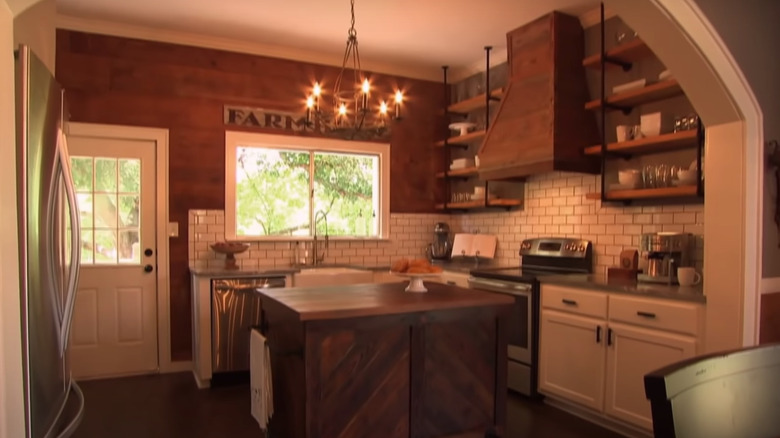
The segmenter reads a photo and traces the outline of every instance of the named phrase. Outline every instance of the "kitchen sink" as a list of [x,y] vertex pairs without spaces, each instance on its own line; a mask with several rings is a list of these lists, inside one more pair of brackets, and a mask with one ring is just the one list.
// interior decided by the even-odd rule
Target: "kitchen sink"
[[311,268],[305,268],[293,275],[293,287],[301,287],[324,286],[369,283],[373,282],[373,272],[360,269],[341,267],[313,267]]

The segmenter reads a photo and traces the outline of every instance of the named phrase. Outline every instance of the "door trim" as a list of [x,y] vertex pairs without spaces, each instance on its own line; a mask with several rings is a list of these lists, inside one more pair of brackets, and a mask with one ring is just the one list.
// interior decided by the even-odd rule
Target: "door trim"
[[109,138],[131,140],[151,141],[155,143],[155,151],[156,167],[155,171],[156,187],[156,231],[155,242],[157,249],[157,310],[158,368],[161,373],[182,371],[191,369],[191,362],[172,362],[171,358],[170,337],[170,309],[169,238],[167,233],[168,225],[168,157],[169,151],[168,130],[159,128],[68,122],[66,129],[66,134],[75,136],[91,138]]

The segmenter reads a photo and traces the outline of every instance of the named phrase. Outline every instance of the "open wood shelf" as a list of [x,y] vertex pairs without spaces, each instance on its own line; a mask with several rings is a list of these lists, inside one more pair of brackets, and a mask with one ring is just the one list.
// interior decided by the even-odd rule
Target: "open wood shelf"
[[446,172],[440,172],[436,174],[436,178],[443,178],[447,176],[452,177],[463,177],[463,178],[467,177],[476,176],[478,173],[477,167],[467,167],[460,169],[450,170]]
[[[485,106],[486,98],[486,93],[483,93],[474,97],[457,102],[448,106],[447,111],[451,113],[462,114],[486,107]],[[491,97],[499,99],[503,96],[503,89],[499,89],[491,90]]]
[[[648,47],[640,38],[636,38],[606,51],[606,57],[625,63],[632,63],[647,57],[653,55],[652,51]],[[585,68],[601,69],[601,54],[600,53],[584,58],[582,63]],[[606,69],[621,68],[618,64],[606,62],[605,65]]]
[[[695,147],[698,139],[696,129],[677,132],[622,142],[616,142],[607,144],[607,151],[611,152],[631,154],[654,153],[670,151]],[[601,145],[596,145],[585,148],[585,155],[601,155]]]
[[[697,185],[687,185],[685,186],[659,188],[620,190],[613,190],[607,192],[606,200],[611,201],[636,200],[640,199],[663,198],[688,197],[697,195]],[[585,199],[590,199],[601,200],[601,193],[588,193]]]
[[[460,135],[447,138],[447,146],[454,146],[459,145],[477,140],[482,138],[486,135],[486,130],[481,130],[470,132],[464,135]],[[442,140],[433,144],[437,147],[444,147],[446,141]]]
[[[645,87],[614,94],[606,98],[606,104],[616,106],[630,108],[640,104],[648,103],[676,96],[684,94],[676,79],[669,79],[645,86]],[[585,104],[585,110],[597,110],[601,108],[602,102],[599,100],[593,100]]]
[[487,206],[484,200],[441,204],[436,204],[436,209],[440,210],[444,210],[448,209],[453,210],[466,210],[487,208],[494,207],[498,207],[507,208],[521,206],[523,201],[519,199],[493,199],[488,201]]

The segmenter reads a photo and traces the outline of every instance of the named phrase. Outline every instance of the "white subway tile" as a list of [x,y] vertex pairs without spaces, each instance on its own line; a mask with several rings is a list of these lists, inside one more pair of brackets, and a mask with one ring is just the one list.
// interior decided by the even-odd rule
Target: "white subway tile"
[[606,225],[606,233],[612,235],[620,235],[624,233],[624,225]]
[[581,219],[582,224],[597,224],[598,222],[598,216],[594,214],[588,214],[590,215],[586,215],[582,216],[582,221]]
[[635,214],[633,217],[633,223],[636,224],[648,224],[652,223],[652,215],[650,214]]
[[687,213],[674,213],[674,224],[696,224],[696,213],[689,212]]
[[684,205],[666,205],[662,207],[662,211],[665,213],[669,213],[682,212],[684,211]]
[[615,215],[615,223],[618,224],[629,224],[633,223],[634,215],[632,214],[619,214]]
[[557,215],[559,216],[553,216],[553,224],[557,224],[558,225],[563,224],[567,223],[566,222],[567,217],[562,215]]
[[672,224],[674,221],[674,215],[670,213],[665,213],[667,214],[654,214],[653,217],[653,223],[658,224]]
[[624,225],[623,228],[623,233],[627,235],[638,235],[642,233],[643,232],[642,225]]
[[614,224],[615,222],[615,215],[613,214],[599,214],[598,217],[598,223],[601,224]]
[[597,235],[601,235],[606,234],[606,225],[590,225],[589,229],[589,233],[592,234]]

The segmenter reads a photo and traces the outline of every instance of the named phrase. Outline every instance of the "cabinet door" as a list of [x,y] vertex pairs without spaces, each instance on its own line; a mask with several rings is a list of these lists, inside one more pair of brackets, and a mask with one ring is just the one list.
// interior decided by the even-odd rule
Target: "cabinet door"
[[[539,384],[540,391],[547,394],[556,395],[599,411],[603,409],[604,391],[605,350],[604,346],[605,322],[602,320],[574,315],[543,309],[541,315],[540,341]],[[600,327],[601,335],[597,343],[597,332]]]
[[694,357],[696,349],[695,338],[679,335],[657,330],[648,329],[617,323],[610,323],[611,339],[607,348],[607,374],[605,412],[618,418],[649,430],[652,429],[651,406],[644,393],[644,374],[683,359]]

